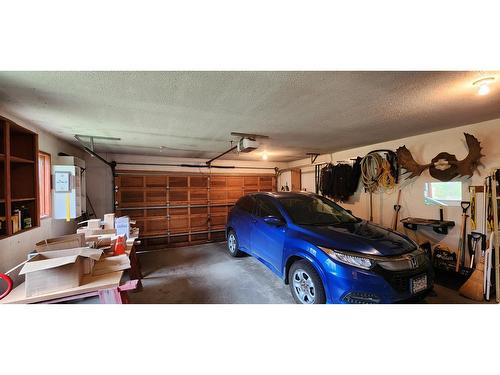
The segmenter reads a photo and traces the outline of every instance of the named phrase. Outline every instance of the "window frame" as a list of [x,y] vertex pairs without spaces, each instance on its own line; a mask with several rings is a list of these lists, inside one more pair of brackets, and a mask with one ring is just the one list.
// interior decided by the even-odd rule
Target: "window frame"
[[[51,154],[43,151],[39,151],[39,166],[38,164],[39,172],[39,180],[40,184],[39,188],[40,200],[39,215],[40,219],[50,218],[52,213],[51,206]],[[43,160],[43,171],[41,170],[40,161]]]

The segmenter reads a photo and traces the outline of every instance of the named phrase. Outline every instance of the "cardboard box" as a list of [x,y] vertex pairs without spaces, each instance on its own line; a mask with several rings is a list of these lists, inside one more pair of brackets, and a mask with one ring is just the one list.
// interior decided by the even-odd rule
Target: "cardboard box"
[[38,253],[46,251],[58,250],[85,247],[85,234],[72,234],[59,237],[48,239],[39,242],[35,244],[35,249]]
[[93,268],[94,262],[99,260],[102,254],[102,250],[98,249],[78,248],[42,252],[29,260],[20,271],[20,275],[25,275],[26,298],[28,297],[74,288],[79,286],[83,275],[91,273]]

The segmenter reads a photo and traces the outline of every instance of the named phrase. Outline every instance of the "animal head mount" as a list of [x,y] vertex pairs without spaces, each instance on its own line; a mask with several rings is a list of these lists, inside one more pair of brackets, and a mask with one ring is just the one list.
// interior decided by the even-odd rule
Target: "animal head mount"
[[464,133],[469,152],[466,158],[462,160],[457,160],[456,156],[445,152],[440,153],[431,160],[429,164],[422,165],[416,162],[408,149],[404,146],[398,148],[396,152],[400,166],[406,170],[405,174],[410,173],[407,178],[411,178],[419,176],[425,169],[429,168],[429,172],[431,176],[441,181],[449,181],[458,176],[466,176],[471,177],[478,166],[482,156],[480,142],[471,134]]

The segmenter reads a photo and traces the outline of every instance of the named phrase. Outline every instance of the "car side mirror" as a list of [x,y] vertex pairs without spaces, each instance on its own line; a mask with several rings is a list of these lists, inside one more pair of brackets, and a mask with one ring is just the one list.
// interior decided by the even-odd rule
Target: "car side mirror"
[[274,216],[267,216],[263,218],[264,222],[270,225],[279,227],[285,225],[285,224],[284,220],[278,217]]

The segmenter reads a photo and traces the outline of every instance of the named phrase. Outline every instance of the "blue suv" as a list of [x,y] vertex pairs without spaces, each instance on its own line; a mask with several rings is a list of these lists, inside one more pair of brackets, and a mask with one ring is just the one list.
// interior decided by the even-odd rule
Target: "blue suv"
[[289,285],[294,299],[298,303],[308,304],[327,303],[392,303],[421,298],[433,287],[433,276],[431,263],[424,251],[406,236],[358,218],[332,201],[320,195],[309,193],[280,192],[276,193],[256,193],[247,195],[239,199],[228,217],[226,232],[228,252],[235,257],[245,253],[255,257]]

